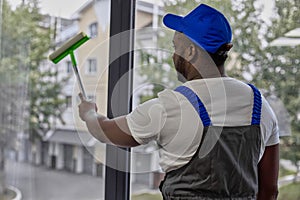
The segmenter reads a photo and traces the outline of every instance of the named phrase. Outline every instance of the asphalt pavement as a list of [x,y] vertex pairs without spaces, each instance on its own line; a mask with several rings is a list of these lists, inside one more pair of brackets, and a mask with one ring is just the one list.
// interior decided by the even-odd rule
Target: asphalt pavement
[[[104,199],[104,179],[102,178],[84,174],[75,174],[70,172],[50,169],[44,166],[35,166],[28,163],[18,162],[8,160],[6,163],[6,180],[8,184],[18,188],[22,194],[22,200],[99,200]],[[147,190],[147,186],[134,184],[132,186],[132,193],[139,193],[139,191]]]

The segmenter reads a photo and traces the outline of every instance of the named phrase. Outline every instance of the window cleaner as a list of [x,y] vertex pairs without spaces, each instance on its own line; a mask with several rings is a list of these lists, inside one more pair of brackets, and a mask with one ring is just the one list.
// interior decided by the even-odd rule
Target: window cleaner
[[73,70],[76,76],[79,86],[80,91],[82,94],[84,99],[87,99],[86,93],[81,80],[77,66],[76,60],[74,55],[74,51],[83,44],[90,39],[85,33],[81,32],[79,33],[70,39],[63,45],[51,54],[50,53],[49,58],[55,65],[68,55],[70,55],[72,64],[73,66]]

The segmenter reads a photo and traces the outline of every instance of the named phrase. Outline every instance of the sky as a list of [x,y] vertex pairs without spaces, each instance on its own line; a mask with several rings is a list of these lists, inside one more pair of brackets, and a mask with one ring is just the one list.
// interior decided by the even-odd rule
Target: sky
[[[40,2],[41,9],[42,13],[52,14],[53,15],[63,17],[70,18],[73,13],[88,1],[89,0],[39,0]],[[9,3],[14,7],[23,1],[21,0],[8,0]]]
[[[88,0],[39,0],[40,2],[41,9],[42,13],[45,13],[57,16],[68,18],[70,18],[74,12],[87,2]],[[258,0],[259,3],[265,5],[265,8],[263,13],[263,17],[264,19],[268,19],[272,14],[272,8],[274,5],[274,1],[266,0]],[[23,1],[21,0],[7,0],[9,1],[11,5],[15,6],[19,3]],[[159,3],[159,0],[144,0],[149,2],[158,1]]]

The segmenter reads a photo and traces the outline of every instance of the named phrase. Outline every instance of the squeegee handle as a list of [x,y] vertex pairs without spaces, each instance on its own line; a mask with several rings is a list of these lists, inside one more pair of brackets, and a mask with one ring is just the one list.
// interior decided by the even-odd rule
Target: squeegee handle
[[70,54],[73,67],[74,72],[76,76],[80,91],[82,94],[84,99],[87,100],[87,98],[85,90],[83,86],[83,84],[78,70],[76,61],[73,51],[71,51]]

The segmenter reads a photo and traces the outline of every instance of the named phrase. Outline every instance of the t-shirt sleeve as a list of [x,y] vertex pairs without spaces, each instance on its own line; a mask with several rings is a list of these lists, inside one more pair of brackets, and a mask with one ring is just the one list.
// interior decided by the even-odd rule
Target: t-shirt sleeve
[[276,116],[271,107],[265,98],[263,98],[262,115],[262,120],[264,124],[265,138],[265,146],[271,146],[279,143],[279,131],[278,122]]
[[269,138],[266,143],[266,146],[271,146],[279,143],[279,129],[277,123],[273,126],[272,132]]
[[166,120],[167,115],[163,106],[159,100],[160,99],[152,99],[136,107],[131,113],[126,116],[128,126],[133,137],[139,144],[146,144],[151,141],[153,140],[157,140],[158,136],[164,125]]

